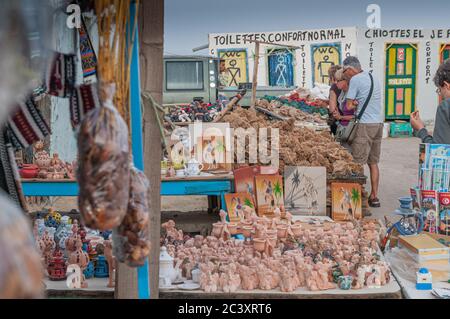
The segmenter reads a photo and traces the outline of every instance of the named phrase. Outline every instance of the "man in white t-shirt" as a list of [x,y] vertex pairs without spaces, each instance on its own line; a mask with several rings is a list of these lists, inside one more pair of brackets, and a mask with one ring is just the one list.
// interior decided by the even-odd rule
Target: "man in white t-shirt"
[[[356,162],[363,164],[368,164],[370,170],[371,188],[371,193],[369,199],[369,206],[374,207],[380,207],[380,202],[378,198],[379,174],[379,169],[378,164],[380,159],[383,128],[383,114],[382,109],[381,86],[379,80],[373,76],[373,91],[368,104],[361,118],[356,130],[354,139],[351,144],[352,154]],[[363,71],[358,58],[351,56],[345,59],[343,63],[344,75],[349,81],[349,89],[347,93],[347,109],[351,110],[356,108],[356,114],[359,115],[370,93],[371,83],[369,72]]]

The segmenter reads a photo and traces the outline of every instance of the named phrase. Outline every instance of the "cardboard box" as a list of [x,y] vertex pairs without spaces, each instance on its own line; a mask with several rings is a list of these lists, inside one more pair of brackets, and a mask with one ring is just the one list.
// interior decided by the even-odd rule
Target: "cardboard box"
[[413,253],[413,257],[420,267],[428,268],[433,277],[433,281],[447,281],[449,278],[450,270],[449,257],[450,259],[449,249],[427,234],[422,233],[418,235],[408,236],[399,236],[399,246],[406,248]]

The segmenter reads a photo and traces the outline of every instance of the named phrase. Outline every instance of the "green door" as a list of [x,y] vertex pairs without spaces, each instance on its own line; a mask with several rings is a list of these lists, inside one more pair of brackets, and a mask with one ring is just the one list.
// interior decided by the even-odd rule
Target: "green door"
[[413,44],[387,44],[386,49],[386,72],[385,95],[385,116],[387,120],[405,119],[409,119],[409,115],[415,110],[416,81],[417,63],[417,47]]
[[441,48],[441,62],[445,61],[445,60],[450,58],[450,44],[443,44]]

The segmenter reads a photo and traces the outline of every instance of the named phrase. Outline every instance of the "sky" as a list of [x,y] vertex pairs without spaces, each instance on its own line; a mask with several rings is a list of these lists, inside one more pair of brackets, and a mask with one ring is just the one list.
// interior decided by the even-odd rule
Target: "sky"
[[[164,54],[193,54],[192,48],[208,44],[208,33],[285,31],[341,27],[366,27],[366,20],[369,15],[366,11],[367,6],[372,3],[378,4],[381,9],[381,28],[450,28],[450,0],[284,0],[165,0],[165,25]],[[194,54],[207,55],[208,51],[204,50]]]

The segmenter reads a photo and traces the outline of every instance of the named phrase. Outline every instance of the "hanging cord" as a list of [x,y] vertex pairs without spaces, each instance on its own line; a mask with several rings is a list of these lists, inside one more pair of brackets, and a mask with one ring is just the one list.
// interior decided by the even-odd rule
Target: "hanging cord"
[[168,150],[163,127],[159,113],[160,112],[164,112],[164,109],[155,101],[153,97],[149,91],[145,91],[140,95],[142,95],[143,103],[148,107],[152,108],[155,113],[156,121],[158,125],[161,136],[162,141],[164,148],[166,151]]

